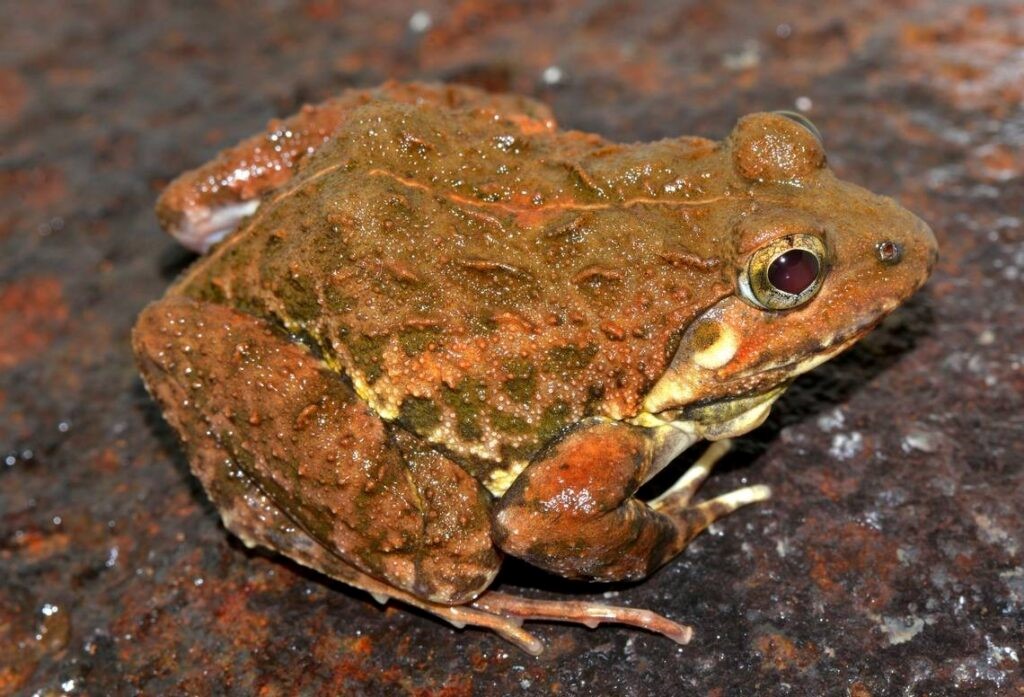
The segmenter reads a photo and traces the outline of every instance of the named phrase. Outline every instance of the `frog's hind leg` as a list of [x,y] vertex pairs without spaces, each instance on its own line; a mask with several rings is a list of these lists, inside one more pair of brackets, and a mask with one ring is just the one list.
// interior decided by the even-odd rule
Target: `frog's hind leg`
[[[306,553],[311,539],[365,574],[431,602],[454,605],[472,600],[490,584],[501,562],[491,537],[489,495],[458,465],[404,431],[380,420],[342,379],[304,348],[256,317],[222,306],[172,295],[143,311],[132,338],[146,385],[163,408],[165,416],[194,454],[189,462],[216,503],[224,502],[226,524],[238,518],[241,532],[264,544],[244,522],[246,505],[282,510],[288,526],[305,531],[306,537],[281,537],[272,548],[287,555]],[[254,486],[236,491],[234,482],[242,475]]]
[[229,308],[173,295],[145,309],[133,333],[134,348],[148,389],[162,406],[167,420],[184,440],[192,470],[221,514],[225,527],[251,547],[265,547],[370,594],[382,603],[391,598],[410,604],[460,627],[470,625],[490,629],[531,653],[540,653],[542,644],[522,628],[520,619],[461,604],[473,599],[491,582],[501,560],[490,538],[489,508],[480,485],[454,464],[433,451],[420,450],[412,436],[392,428],[373,415],[337,375],[323,368],[309,352],[273,331],[265,322]]
[[338,131],[356,109],[373,101],[387,101],[452,108],[476,108],[481,112],[492,111],[512,120],[525,133],[554,129],[554,118],[545,106],[531,99],[509,95],[492,95],[478,89],[455,85],[406,84],[390,82],[371,90],[350,90],[318,104],[307,104],[288,118],[272,120],[263,132],[222,151],[213,160],[176,178],[162,193],[156,205],[157,216],[163,228],[189,249],[203,253],[234,230],[243,219],[256,211],[263,196],[282,188],[294,177],[300,166]]
[[680,644],[688,644],[694,632],[691,627],[677,623],[650,610],[610,605],[585,601],[546,600],[525,598],[492,591],[488,591],[470,605],[475,608],[486,610],[503,616],[532,620],[579,623],[594,629],[601,623],[614,623],[638,627],[664,636]]
[[244,473],[237,471],[229,478],[219,477],[218,472],[231,464],[232,455],[212,438],[193,439],[186,443],[192,468],[219,511],[225,527],[248,547],[285,551],[292,560],[369,594],[381,604],[394,599],[427,612],[457,627],[473,626],[493,631],[506,640],[534,655],[541,653],[543,646],[537,638],[521,628],[521,620],[515,617],[507,617],[484,608],[445,605],[428,601],[365,573],[324,547],[286,516]]

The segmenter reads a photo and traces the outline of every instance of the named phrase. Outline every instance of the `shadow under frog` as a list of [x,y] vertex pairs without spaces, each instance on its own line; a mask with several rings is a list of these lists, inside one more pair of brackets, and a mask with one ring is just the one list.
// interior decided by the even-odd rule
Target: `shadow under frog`
[[[207,253],[139,317],[132,339],[145,383],[185,445],[191,467],[231,531],[247,545],[265,547],[384,600],[394,598],[456,624],[487,627],[535,655],[543,645],[520,626],[523,619],[630,623],[687,643],[693,630],[650,611],[587,602],[529,600],[489,590],[506,554],[566,578],[612,582],[642,579],[676,555],[716,518],[771,495],[766,486],[747,487],[694,505],[692,498],[731,438],[759,426],[792,380],[853,344],[925,282],[935,258],[935,241],[927,226],[895,202],[834,178],[815,132],[780,114],[756,114],[743,118],[724,142],[686,137],[623,146],[586,133],[559,131],[546,107],[532,100],[459,87],[391,83],[309,107],[173,182],[158,201],[158,217],[185,245]],[[687,472],[651,502],[634,495],[681,452],[701,439],[715,441]]]

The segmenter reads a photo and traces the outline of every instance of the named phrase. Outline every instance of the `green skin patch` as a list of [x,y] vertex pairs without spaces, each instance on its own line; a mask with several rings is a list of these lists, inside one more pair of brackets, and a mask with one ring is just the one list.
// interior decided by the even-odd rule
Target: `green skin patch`
[[429,327],[425,328],[406,329],[399,332],[398,339],[401,346],[406,355],[412,357],[420,354],[427,350],[430,345],[439,345],[439,340],[442,335],[442,331],[437,328]]
[[584,347],[566,346],[554,348],[548,351],[544,361],[544,371],[554,374],[578,373],[585,369],[594,358],[597,352],[597,345],[590,344]]
[[512,377],[503,383],[503,389],[512,399],[521,404],[528,404],[535,397],[537,386],[537,376],[533,365],[525,359],[507,361],[504,367]]
[[569,425],[572,414],[569,405],[564,402],[559,401],[552,404],[543,411],[537,431],[540,443],[545,443],[552,439],[563,429]]
[[399,422],[418,435],[425,436],[434,431],[441,421],[441,412],[437,405],[431,399],[419,397],[407,397],[401,404],[399,416]]
[[490,422],[494,429],[499,432],[510,435],[523,435],[529,433],[530,429],[530,424],[523,418],[496,409],[490,410]]
[[315,282],[305,276],[287,276],[283,282],[276,287],[276,293],[285,306],[287,315],[292,323],[309,324],[320,316],[321,311]]
[[384,350],[387,344],[387,336],[375,336],[357,335],[352,337],[346,342],[351,353],[352,360],[357,369],[364,374],[367,383],[371,384],[381,377]]
[[479,422],[480,413],[487,403],[487,391],[486,384],[482,381],[465,378],[454,388],[443,387],[443,399],[446,405],[454,411],[456,424],[460,436],[469,441],[477,441],[482,437],[483,432]]

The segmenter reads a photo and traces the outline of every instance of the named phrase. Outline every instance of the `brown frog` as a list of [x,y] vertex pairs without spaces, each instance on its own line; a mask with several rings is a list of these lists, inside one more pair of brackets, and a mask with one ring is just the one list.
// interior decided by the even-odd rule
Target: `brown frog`
[[[188,459],[229,529],[248,545],[268,548],[385,600],[393,597],[458,625],[487,626],[535,655],[543,645],[520,627],[523,619],[630,623],[686,643],[692,630],[654,613],[587,602],[527,600],[488,590],[506,553],[565,577],[608,581],[643,578],[681,552],[711,522],[745,504],[769,498],[768,488],[754,485],[695,505],[691,498],[730,438],[758,426],[792,379],[849,347],[925,282],[937,254],[930,228],[898,204],[833,177],[814,127],[782,114],[745,116],[722,143],[689,136],[623,146],[588,133],[558,131],[549,110],[535,101],[462,87],[391,84],[310,106],[172,183],[157,203],[161,223],[188,246],[208,253],[142,314],[134,330],[134,347],[147,386],[188,448]],[[717,441],[667,492],[645,503],[635,491],[686,448],[702,439]]]

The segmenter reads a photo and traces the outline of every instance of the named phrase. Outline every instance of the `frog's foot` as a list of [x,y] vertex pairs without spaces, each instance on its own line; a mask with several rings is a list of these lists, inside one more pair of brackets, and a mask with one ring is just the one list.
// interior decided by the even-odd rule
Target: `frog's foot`
[[601,623],[614,623],[636,627],[664,636],[682,645],[689,643],[693,634],[692,628],[675,622],[652,611],[583,601],[560,601],[523,598],[488,590],[474,601],[464,605],[445,605],[425,600],[360,572],[338,558],[324,559],[321,550],[311,548],[316,558],[304,559],[302,554],[290,554],[298,561],[310,567],[326,571],[329,575],[370,594],[377,602],[384,604],[390,599],[418,608],[460,629],[474,627],[491,631],[531,655],[539,656],[545,648],[543,642],[522,627],[523,620],[577,623],[594,629]]
[[698,489],[710,474],[714,466],[731,448],[731,441],[727,439],[711,443],[707,449],[676,483],[648,504],[653,510],[672,516],[685,518],[692,536],[696,535],[716,520],[748,504],[768,500],[771,496],[770,488],[763,485],[747,486],[690,507],[690,502]]
[[[298,551],[294,550],[288,554],[301,564],[320,571],[349,585],[369,593],[377,602],[383,605],[390,599],[415,607],[446,622],[459,629],[469,626],[491,631],[535,657],[543,652],[544,644],[536,637],[522,628],[522,618],[511,612],[500,612],[478,601],[465,605],[448,605],[432,602],[363,573],[335,555],[327,553],[314,542]],[[255,543],[263,546],[270,546],[276,542],[267,538]],[[266,535],[265,528],[261,527],[253,532],[259,536]],[[494,593],[486,592],[483,597],[488,598]],[[301,531],[295,531],[291,534],[304,535]]]
[[[490,630],[532,655],[541,655],[545,644],[521,627],[523,620],[577,623],[594,629],[601,623],[614,623],[636,627],[664,636],[682,645],[688,644],[694,634],[691,627],[677,623],[649,610],[624,607],[584,601],[561,601],[523,598],[494,591],[487,591],[474,601],[465,605],[448,606],[429,602],[399,590],[387,587],[373,579],[360,579],[353,583],[350,576],[348,582],[371,592],[378,601],[383,602],[389,597],[419,608],[460,628],[472,626]],[[375,590],[365,583],[384,587]]]
[[470,605],[475,608],[484,610],[508,617],[514,617],[529,620],[556,621],[578,623],[593,629],[602,623],[614,623],[638,627],[664,636],[680,644],[686,644],[691,640],[693,632],[691,627],[677,623],[649,610],[624,607],[584,601],[557,601],[523,598],[489,590]]

